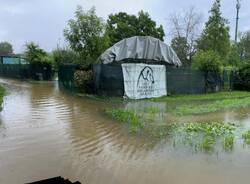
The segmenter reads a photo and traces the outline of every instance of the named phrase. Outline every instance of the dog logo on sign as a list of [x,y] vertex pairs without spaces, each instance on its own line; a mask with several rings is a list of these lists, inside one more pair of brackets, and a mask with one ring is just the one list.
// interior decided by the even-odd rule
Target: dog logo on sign
[[137,81],[137,90],[140,94],[141,95],[150,95],[153,91],[153,87],[155,82],[154,77],[154,72],[152,68],[148,66],[147,66],[143,68],[140,73]]

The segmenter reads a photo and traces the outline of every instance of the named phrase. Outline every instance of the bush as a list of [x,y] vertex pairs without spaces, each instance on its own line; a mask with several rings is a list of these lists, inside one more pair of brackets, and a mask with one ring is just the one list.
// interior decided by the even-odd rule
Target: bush
[[59,67],[59,65],[67,63],[75,64],[80,63],[80,58],[79,54],[78,54],[72,50],[68,48],[58,48],[52,52],[52,57],[54,61],[54,65],[55,65],[54,67],[57,71]]
[[74,79],[75,87],[81,92],[92,93],[93,91],[93,74],[92,70],[81,70],[79,69],[75,71],[74,75]]
[[47,51],[45,51],[39,47],[40,46],[32,42],[25,44],[26,48],[25,53],[25,56],[27,60],[30,64],[50,64],[51,66],[52,62],[51,57],[49,57],[49,55],[45,52]]
[[234,73],[233,82],[233,88],[237,90],[243,90],[250,91],[250,64],[245,64],[241,66],[238,71]]
[[220,57],[216,52],[212,51],[198,51],[193,58],[193,65],[192,63],[193,68],[198,69],[207,73],[208,72],[212,72],[219,73],[221,72],[221,68],[223,65]]

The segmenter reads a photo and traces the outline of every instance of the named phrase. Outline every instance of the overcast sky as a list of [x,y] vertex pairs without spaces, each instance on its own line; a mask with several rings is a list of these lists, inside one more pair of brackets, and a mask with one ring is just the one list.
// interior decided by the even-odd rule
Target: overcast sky
[[[121,11],[136,14],[141,10],[147,11],[156,22],[163,25],[166,35],[169,31],[168,22],[169,15],[175,12],[181,12],[191,6],[193,6],[203,14],[203,22],[207,21],[208,12],[214,0],[0,0],[0,41],[10,41],[14,47],[15,52],[20,52],[24,50],[24,45],[26,42],[33,41],[39,44],[43,48],[50,52],[58,44],[64,44],[63,34],[63,30],[66,26],[68,20],[73,17],[77,4],[82,5],[85,10],[95,6],[98,15],[106,19],[109,14]],[[231,35],[234,35],[235,23],[235,4],[236,0],[222,0],[222,8],[223,16],[230,21]],[[245,31],[250,29],[250,0],[242,0],[242,6],[240,14],[240,20],[239,31]],[[168,40],[168,34],[165,39]]]

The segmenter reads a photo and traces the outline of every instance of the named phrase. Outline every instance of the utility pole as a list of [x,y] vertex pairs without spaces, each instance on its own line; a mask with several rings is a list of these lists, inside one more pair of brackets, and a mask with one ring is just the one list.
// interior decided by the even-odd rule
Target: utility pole
[[241,7],[240,2],[240,0],[237,0],[236,7],[237,13],[236,17],[236,21],[235,36],[235,43],[237,43],[238,32],[238,28],[239,16],[239,11]]

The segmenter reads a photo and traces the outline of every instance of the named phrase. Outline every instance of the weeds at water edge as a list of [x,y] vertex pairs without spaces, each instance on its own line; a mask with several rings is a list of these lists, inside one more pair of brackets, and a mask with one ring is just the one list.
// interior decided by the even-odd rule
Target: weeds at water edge
[[[233,149],[235,140],[234,132],[236,128],[234,124],[219,122],[199,122],[171,124],[160,124],[162,125],[151,124],[143,122],[143,119],[134,112],[129,110],[117,109],[109,109],[104,111],[112,118],[122,123],[129,125],[130,132],[134,133],[143,132],[144,135],[151,138],[156,139],[172,138],[175,144],[181,144],[190,146],[198,151],[213,151],[217,143],[222,142],[222,146],[225,151],[229,151]],[[249,139],[250,137],[250,131],[249,133]]]
[[244,139],[244,143],[248,145],[250,145],[250,131],[249,129],[246,133],[242,134],[242,138]]

